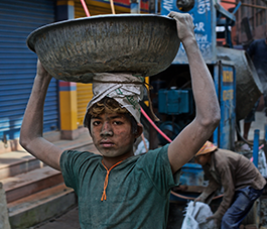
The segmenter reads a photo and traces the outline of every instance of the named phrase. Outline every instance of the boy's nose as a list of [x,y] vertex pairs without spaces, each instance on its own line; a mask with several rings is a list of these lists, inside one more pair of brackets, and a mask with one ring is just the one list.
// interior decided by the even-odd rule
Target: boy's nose
[[113,132],[111,127],[109,123],[108,122],[104,122],[103,126],[102,127],[100,135],[101,137],[108,136],[113,136]]

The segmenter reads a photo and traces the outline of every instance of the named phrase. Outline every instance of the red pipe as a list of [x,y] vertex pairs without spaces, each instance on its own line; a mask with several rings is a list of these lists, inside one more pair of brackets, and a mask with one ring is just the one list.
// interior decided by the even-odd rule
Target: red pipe
[[[194,197],[190,197],[182,195],[179,194],[172,191],[171,190],[171,194],[177,197],[184,199],[190,200],[194,200],[195,198]],[[212,198],[213,200],[223,197],[223,194],[216,196]]]
[[165,139],[169,142],[172,142],[172,140],[161,131],[149,117],[142,108],[141,106],[141,112],[150,123]]
[[85,2],[83,1],[85,0],[80,0],[80,1],[82,5],[84,10],[87,17],[90,17],[90,14]]

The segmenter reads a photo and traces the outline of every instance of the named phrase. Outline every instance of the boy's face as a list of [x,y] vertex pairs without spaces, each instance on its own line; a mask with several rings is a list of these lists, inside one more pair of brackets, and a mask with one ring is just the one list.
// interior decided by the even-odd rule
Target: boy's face
[[195,162],[203,166],[207,164],[209,162],[210,154],[209,153],[207,154],[200,155],[195,157]]
[[131,156],[133,153],[133,146],[136,136],[132,133],[130,120],[126,118],[125,114],[120,114],[113,112],[115,113],[105,113],[100,115],[96,117],[92,117],[90,125],[91,125],[91,133],[93,141],[96,147],[99,151],[104,157],[115,157],[120,156],[124,154]]

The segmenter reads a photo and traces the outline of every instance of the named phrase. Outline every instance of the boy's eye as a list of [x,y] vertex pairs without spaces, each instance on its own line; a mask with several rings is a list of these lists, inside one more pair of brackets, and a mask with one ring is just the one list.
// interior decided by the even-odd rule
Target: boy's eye
[[120,121],[114,121],[113,123],[116,125],[122,125],[124,123]]
[[99,121],[93,121],[92,125],[93,124],[95,126],[99,125],[101,122]]

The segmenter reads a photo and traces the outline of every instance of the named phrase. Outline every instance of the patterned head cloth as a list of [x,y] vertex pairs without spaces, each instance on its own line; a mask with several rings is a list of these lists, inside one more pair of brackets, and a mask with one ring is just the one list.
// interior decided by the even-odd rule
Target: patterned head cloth
[[216,150],[218,147],[214,145],[214,144],[209,141],[206,141],[206,142],[197,153],[195,156],[197,156],[205,154],[210,153]]
[[140,115],[141,117],[139,101],[143,99],[143,84],[144,78],[139,76],[135,76],[131,74],[123,73],[100,73],[96,75],[93,80],[93,93],[94,95],[92,99],[88,104],[84,120],[84,126],[87,126],[87,117],[88,111],[92,106],[94,104],[98,102],[105,97],[114,98],[121,106],[126,108],[132,115],[139,124],[140,122]]

